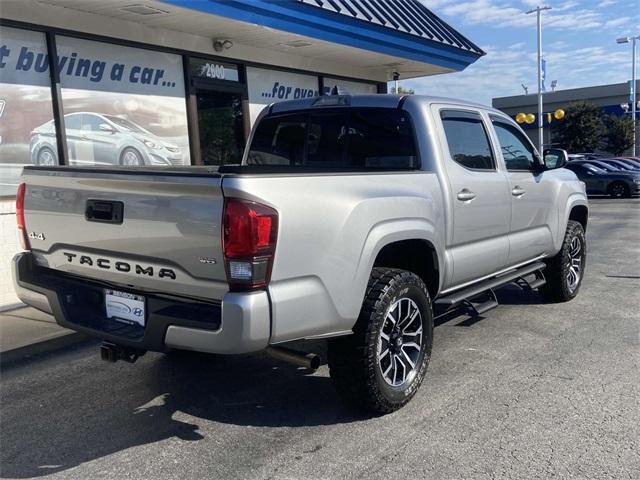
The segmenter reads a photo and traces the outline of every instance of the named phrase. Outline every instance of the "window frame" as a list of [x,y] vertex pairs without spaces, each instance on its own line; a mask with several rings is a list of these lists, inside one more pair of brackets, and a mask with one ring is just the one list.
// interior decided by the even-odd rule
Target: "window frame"
[[[445,143],[449,159],[459,166],[470,172],[498,173],[499,171],[495,147],[484,117],[480,110],[473,110],[457,108],[450,108],[445,106],[439,110],[440,125],[441,125]],[[478,120],[484,131],[489,149],[492,165],[491,169],[472,168],[464,165],[454,159],[450,149],[444,122],[446,115],[451,115],[449,119],[457,119]]]
[[[536,165],[541,166],[542,164],[539,153],[527,135],[519,129],[519,127],[507,119],[498,115],[490,114],[489,117],[495,136],[496,146],[502,159],[502,163],[506,172],[527,172],[532,173],[536,171]],[[503,154],[499,136],[496,128],[496,124],[500,124],[512,129],[519,133],[525,140],[526,143],[531,147],[533,155],[533,162],[530,168],[526,169],[509,169]]]

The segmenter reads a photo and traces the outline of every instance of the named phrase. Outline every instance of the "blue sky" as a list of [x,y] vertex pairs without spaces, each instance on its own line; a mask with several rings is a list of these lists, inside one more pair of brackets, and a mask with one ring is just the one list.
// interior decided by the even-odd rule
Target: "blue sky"
[[[487,54],[462,72],[402,81],[401,86],[415,89],[416,93],[448,96],[490,104],[493,97],[523,94],[521,82],[529,87],[529,93],[536,92],[536,35],[535,14],[527,15],[523,13],[540,3],[536,0],[420,0],[430,9],[482,48]],[[631,76],[631,45],[616,45],[616,37],[640,34],[640,0],[550,1],[546,4],[553,8],[543,14],[543,55],[547,62],[547,89],[554,78],[558,80],[557,89],[626,82]]]

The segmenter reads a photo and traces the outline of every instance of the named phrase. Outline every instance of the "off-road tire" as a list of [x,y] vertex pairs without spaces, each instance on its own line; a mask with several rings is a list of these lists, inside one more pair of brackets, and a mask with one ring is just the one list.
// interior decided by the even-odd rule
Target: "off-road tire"
[[[390,413],[400,408],[410,401],[420,386],[426,373],[431,353],[433,334],[433,317],[430,296],[424,283],[417,275],[404,270],[385,268],[373,268],[359,317],[353,329],[353,335],[331,339],[328,344],[328,362],[331,378],[337,390],[347,402],[359,408],[378,414]],[[378,358],[378,342],[390,308],[401,298],[409,298],[414,302],[420,312],[422,324],[422,337],[420,352],[416,360],[412,378],[407,378],[406,384],[395,387],[386,382]]]
[[[564,302],[569,301],[576,297],[579,291],[584,275],[586,265],[587,253],[587,248],[584,229],[580,223],[569,219],[561,250],[557,254],[546,261],[546,269],[543,271],[546,279],[546,284],[542,286],[540,290],[547,301],[554,302]],[[568,278],[571,261],[571,243],[573,238],[577,238],[581,244],[581,272],[577,286],[572,290],[570,287]]]

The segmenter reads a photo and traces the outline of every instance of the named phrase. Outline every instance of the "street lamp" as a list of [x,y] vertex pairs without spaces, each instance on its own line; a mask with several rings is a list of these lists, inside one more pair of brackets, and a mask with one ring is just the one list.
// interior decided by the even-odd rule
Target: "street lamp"
[[636,95],[635,91],[636,77],[636,68],[635,64],[636,58],[636,40],[640,39],[640,36],[634,36],[632,37],[622,37],[617,39],[616,42],[620,44],[632,43],[632,79],[630,85],[630,101],[632,105],[633,133],[633,137],[632,156],[636,156]]
[[534,9],[525,12],[526,14],[537,13],[537,68],[538,98],[538,144],[539,154],[543,157],[543,109],[542,86],[542,22],[541,15],[542,11],[552,9],[548,6],[539,6]]

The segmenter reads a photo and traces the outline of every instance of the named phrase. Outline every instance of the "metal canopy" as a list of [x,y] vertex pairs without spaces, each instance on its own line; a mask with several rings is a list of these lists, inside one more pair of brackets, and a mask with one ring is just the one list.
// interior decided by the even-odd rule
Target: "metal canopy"
[[429,40],[452,46],[481,55],[486,53],[445,22],[435,15],[418,0],[297,0],[298,2],[363,21]]
[[431,12],[417,0],[161,0],[163,3],[303,36],[344,46],[351,47],[437,67],[450,71],[461,71],[484,54],[482,50]]

